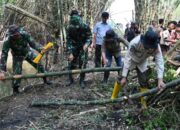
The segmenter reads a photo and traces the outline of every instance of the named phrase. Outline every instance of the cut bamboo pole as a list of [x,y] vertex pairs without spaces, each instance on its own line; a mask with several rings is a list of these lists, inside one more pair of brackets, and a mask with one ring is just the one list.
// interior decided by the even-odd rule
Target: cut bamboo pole
[[[116,103],[122,102],[129,99],[135,99],[139,98],[143,96],[147,96],[151,94],[157,93],[159,90],[157,86],[156,88],[154,88],[142,93],[138,93],[131,95],[130,94],[127,98],[127,96],[123,96],[119,98],[115,99],[108,99],[96,100],[88,101],[72,100],[61,100],[55,99],[45,100],[41,99],[35,100],[31,103],[31,106],[37,107],[42,106],[48,106],[46,107],[50,106],[54,106],[69,105],[102,105]],[[164,89],[174,87],[180,84],[180,78],[177,79],[172,81],[166,84]]]
[[6,77],[2,80],[9,80],[18,79],[22,79],[37,78],[48,77],[57,76],[61,76],[71,74],[87,73],[93,72],[97,72],[112,71],[120,71],[121,69],[121,67],[115,67],[113,68],[108,67],[104,68],[94,68],[84,69],[70,70],[58,72],[41,73],[34,74],[22,75],[17,75]]

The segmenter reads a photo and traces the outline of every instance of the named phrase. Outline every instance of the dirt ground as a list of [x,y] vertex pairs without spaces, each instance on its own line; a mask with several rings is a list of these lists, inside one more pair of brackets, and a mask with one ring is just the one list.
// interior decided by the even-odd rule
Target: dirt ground
[[[122,121],[118,116],[114,116],[112,112],[112,105],[94,106],[87,105],[85,106],[74,106],[76,105],[67,106],[63,105],[59,107],[31,107],[30,105],[33,100],[42,99],[57,99],[68,100],[72,99],[83,100],[106,99],[110,98],[113,86],[113,83],[117,74],[116,72],[112,72],[110,78],[108,85],[102,85],[101,80],[104,73],[91,73],[87,74],[86,79],[86,88],[84,89],[80,88],[79,83],[78,75],[75,75],[75,85],[67,87],[64,84],[67,77],[63,77],[52,79],[54,81],[53,85],[48,86],[40,83],[37,85],[30,86],[25,88],[25,91],[21,92],[21,94],[14,96],[7,97],[0,100],[0,130],[34,130],[45,129],[49,130],[70,129],[83,129],[81,130],[88,129],[99,130],[125,128],[125,121]],[[122,114],[126,114],[125,110]],[[86,112],[82,114],[85,110]]]
[[[50,85],[46,85],[42,83],[42,79],[30,79],[22,81],[21,92],[19,95],[10,96],[2,99],[0,99],[0,130],[143,130],[143,122],[149,120],[149,115],[144,117],[142,109],[139,108],[139,99],[135,100],[131,102],[124,102],[115,104],[95,105],[66,105],[43,107],[32,107],[31,104],[34,100],[49,99],[68,100],[88,101],[100,99],[110,99],[114,83],[117,77],[117,72],[111,72],[107,85],[102,84],[101,82],[103,78],[103,73],[90,73],[86,74],[86,86],[83,90],[79,85],[79,74],[73,75],[75,82],[72,86],[65,86],[66,81],[68,76],[56,77],[51,78],[54,84]],[[129,88],[129,90],[127,89],[127,95],[137,92],[138,85],[137,78],[132,78],[136,74],[133,72],[129,74],[129,78],[131,78],[131,82],[128,83],[128,87],[123,87],[125,88]],[[125,89],[118,94],[121,96],[125,93]],[[93,67],[90,63],[88,67]],[[157,130],[160,130],[158,126]]]

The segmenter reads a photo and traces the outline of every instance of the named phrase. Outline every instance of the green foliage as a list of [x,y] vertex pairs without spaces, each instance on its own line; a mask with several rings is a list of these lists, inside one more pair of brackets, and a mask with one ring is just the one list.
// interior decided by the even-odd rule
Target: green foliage
[[127,111],[124,115],[125,120],[126,124],[130,126],[131,125],[136,124],[136,123],[133,117],[132,118],[128,112]]
[[[176,112],[178,108],[174,108],[175,110],[176,111],[172,111],[172,107],[170,107],[169,106],[166,110],[162,109],[164,110],[160,111],[150,108],[143,113],[144,118],[147,118],[148,120],[142,123],[142,124],[144,128],[144,130],[150,130],[160,128],[163,130],[167,130],[171,128],[176,128],[178,126],[179,118],[177,118],[177,114]],[[177,107],[178,106],[173,106],[173,107]]]
[[11,4],[15,4],[16,0],[0,0],[0,17],[2,17],[3,13],[3,6],[6,4],[10,3]]
[[135,126],[133,125],[137,124],[137,118],[138,120],[137,116],[134,115],[130,112],[124,112],[126,113],[122,113],[121,116],[122,120],[124,120],[126,125],[129,126]]
[[[165,63],[164,68],[164,80],[165,82],[169,82],[178,78],[179,77],[175,76],[177,68],[172,65]],[[157,73],[155,68],[153,69],[151,69],[148,74],[148,79],[157,79]],[[156,84],[152,84],[154,88],[154,86]]]
[[168,64],[165,64],[165,69],[164,73],[165,71],[164,76],[164,80],[167,82],[171,81],[178,78],[178,77],[175,76],[177,68],[176,70],[176,67],[173,66]]

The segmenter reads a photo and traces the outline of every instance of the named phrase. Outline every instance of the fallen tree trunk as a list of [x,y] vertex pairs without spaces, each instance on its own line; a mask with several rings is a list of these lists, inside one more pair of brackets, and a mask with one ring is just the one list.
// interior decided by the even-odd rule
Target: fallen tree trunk
[[[31,106],[35,107],[42,106],[53,106],[70,105],[103,105],[107,104],[116,103],[122,102],[129,99],[135,99],[139,98],[143,96],[147,96],[151,94],[157,93],[160,90],[157,87],[152,89],[151,89],[146,92],[133,94],[134,95],[130,95],[127,97],[128,96],[123,96],[119,98],[112,100],[112,99],[96,100],[89,101],[67,100],[68,101],[64,100],[53,99],[51,100],[43,100],[43,99],[41,100],[37,99],[39,100],[34,100],[31,104]],[[180,78],[177,79],[170,82],[165,85],[165,89],[168,88],[174,87],[180,84]]]
[[49,23],[44,22],[46,21],[30,13],[23,9],[16,6],[10,4],[6,4],[5,7],[6,8],[12,10],[21,14],[30,18],[32,18],[32,19],[44,24],[47,26],[52,28],[53,27],[48,24]]
[[70,70],[58,72],[41,73],[34,74],[22,75],[17,75],[6,77],[2,80],[9,80],[18,79],[22,79],[37,78],[48,77],[57,76],[61,76],[71,74],[85,73],[96,72],[112,71],[120,71],[121,69],[121,67],[115,67],[113,68],[107,67],[105,68],[94,68],[84,69]]

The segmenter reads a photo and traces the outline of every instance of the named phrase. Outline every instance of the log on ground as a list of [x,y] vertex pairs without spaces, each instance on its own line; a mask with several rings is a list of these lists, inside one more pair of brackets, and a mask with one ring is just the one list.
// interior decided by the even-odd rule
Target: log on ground
[[[127,96],[123,96],[119,98],[115,99],[111,99],[97,100],[88,101],[74,100],[61,100],[55,99],[45,100],[41,99],[35,100],[31,103],[31,106],[35,107],[44,106],[48,106],[46,107],[53,106],[70,105],[103,105],[108,104],[117,103],[125,101],[129,99],[135,99],[139,98],[143,96],[147,96],[158,92],[159,90],[157,86],[156,88],[154,88],[142,93],[138,93]],[[180,84],[180,78],[177,79],[170,82],[165,85],[165,89],[174,87]]]

